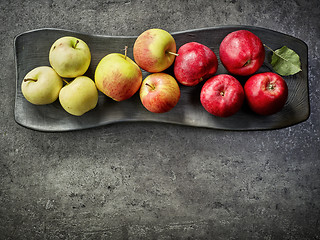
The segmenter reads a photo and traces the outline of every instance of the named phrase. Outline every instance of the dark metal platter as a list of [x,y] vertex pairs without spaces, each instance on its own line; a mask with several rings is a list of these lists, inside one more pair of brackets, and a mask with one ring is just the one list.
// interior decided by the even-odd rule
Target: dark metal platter
[[[56,39],[65,36],[75,36],[85,41],[91,49],[92,61],[90,67],[85,75],[93,79],[95,69],[100,60],[106,55],[113,52],[123,53],[124,46],[128,46],[128,56],[133,60],[132,49],[136,36],[109,36],[93,35],[58,29],[39,29],[26,32],[15,37],[14,44],[16,72],[15,121],[25,127],[40,131],[57,132],[83,129],[101,126],[112,123],[130,121],[151,121],[227,130],[269,130],[287,127],[307,120],[310,114],[308,82],[308,49],[306,44],[300,39],[275,31],[253,26],[221,26],[223,27],[206,28],[173,33],[178,48],[188,42],[195,41],[203,44],[211,48],[219,58],[219,46],[224,37],[229,33],[236,30],[245,29],[250,31],[257,35],[263,42],[274,50],[286,46],[292,49],[300,56],[302,71],[292,76],[284,77],[288,85],[289,93],[287,102],[282,111],[270,116],[259,116],[249,110],[246,102],[238,113],[228,118],[221,118],[211,115],[205,111],[200,102],[200,91],[204,82],[194,87],[188,87],[180,85],[181,91],[181,97],[176,107],[167,113],[159,114],[149,112],[142,106],[138,92],[130,99],[117,103],[99,92],[99,100],[96,108],[79,117],[68,114],[60,105],[59,100],[49,105],[39,106],[33,105],[24,98],[21,91],[21,84],[24,77],[29,71],[36,67],[45,65],[50,67],[48,57],[50,47]],[[265,62],[258,72],[273,71],[270,64],[272,52],[266,48],[266,55]],[[227,73],[219,60],[218,74]],[[242,84],[250,77],[237,77]],[[165,71],[173,74],[172,67]],[[143,71],[143,78],[150,74]]]

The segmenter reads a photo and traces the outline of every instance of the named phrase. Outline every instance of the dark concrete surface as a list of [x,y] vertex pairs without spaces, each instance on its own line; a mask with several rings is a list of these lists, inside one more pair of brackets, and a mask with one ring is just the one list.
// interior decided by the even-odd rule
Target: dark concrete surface
[[[0,239],[211,239],[320,239],[320,107],[319,61],[320,49],[319,6],[317,0],[304,1],[300,0],[285,1],[229,0],[210,1],[206,0],[186,1],[106,0],[93,1],[81,0],[30,0],[8,1],[0,0],[0,53],[1,79],[0,96]],[[173,32],[198,28],[228,25],[252,25],[276,30],[301,39],[307,43],[309,48],[309,78],[311,113],[309,119],[303,123],[279,130],[267,131],[234,132],[157,123],[121,123],[87,130],[61,133],[48,133],[33,131],[20,126],[14,122],[15,72],[13,37],[25,31],[45,27],[62,28],[86,33],[118,36],[129,35],[134,36],[151,27],[158,27]]]

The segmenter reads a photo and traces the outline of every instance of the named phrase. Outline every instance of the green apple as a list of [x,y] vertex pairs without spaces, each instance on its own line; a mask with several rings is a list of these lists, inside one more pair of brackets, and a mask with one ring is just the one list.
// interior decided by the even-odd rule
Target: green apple
[[176,45],[175,40],[170,33],[164,30],[160,29],[149,29],[144,32],[138,36],[134,44],[133,50],[134,60],[140,67],[146,71],[154,73],[163,71],[172,65],[174,61],[176,55]]
[[91,60],[91,55],[90,50],[88,46],[85,42],[78,38],[69,36],[64,37],[60,38],[54,42],[50,49],[49,54],[49,61],[52,67],[61,77],[68,78],[74,78],[82,75],[86,72],[89,67]]
[[135,62],[125,55],[117,53],[111,53],[102,58],[97,67],[95,73],[95,82],[98,89],[107,96],[111,98],[116,101],[122,101],[128,99],[134,95],[139,89],[142,81],[142,73],[140,68]]
[[63,86],[63,82],[61,78],[51,67],[47,66],[41,66],[35,68],[26,74],[24,78],[21,86],[21,90],[24,97],[31,103],[37,105],[43,105],[53,103],[58,98],[60,90]]
[[79,76],[69,83],[62,88],[59,95],[59,100],[62,107],[69,113],[76,116],[80,116],[87,112],[96,107],[98,100],[98,91],[93,80],[88,77],[84,76]]

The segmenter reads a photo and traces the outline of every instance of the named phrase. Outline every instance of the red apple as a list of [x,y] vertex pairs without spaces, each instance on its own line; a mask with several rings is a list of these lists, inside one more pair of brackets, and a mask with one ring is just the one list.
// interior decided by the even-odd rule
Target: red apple
[[287,100],[288,96],[288,88],[286,83],[282,77],[275,73],[271,72],[266,72],[262,73],[256,74],[249,78],[245,84],[244,89],[246,98],[250,108],[255,112],[261,115],[270,115],[275,113],[281,110],[285,104]]
[[152,112],[157,113],[162,113],[170,111],[174,107],[175,107],[178,102],[180,98],[180,90],[179,86],[177,82],[171,75],[164,73],[153,73],[145,78],[142,83],[140,90],[140,98],[143,105],[146,109]]
[[178,55],[175,60],[174,67],[174,73],[177,81],[184,85],[189,86],[195,86],[200,82],[207,79],[215,74],[217,70],[218,66],[218,62],[217,58],[215,54],[211,49],[204,45],[196,42],[189,42],[180,47],[178,51]]
[[227,71],[231,73],[236,75],[245,76],[250,75],[256,72],[262,65],[264,61],[265,57],[265,50],[260,38],[251,32],[246,30],[239,30],[230,33],[224,38],[220,45],[219,52],[220,59]]
[[213,77],[207,80],[201,89],[200,98],[201,103],[205,110],[212,114],[216,116],[223,117],[228,117],[234,114],[239,111],[243,103],[244,99],[244,91],[242,86],[238,80],[232,76],[227,74],[221,74]]

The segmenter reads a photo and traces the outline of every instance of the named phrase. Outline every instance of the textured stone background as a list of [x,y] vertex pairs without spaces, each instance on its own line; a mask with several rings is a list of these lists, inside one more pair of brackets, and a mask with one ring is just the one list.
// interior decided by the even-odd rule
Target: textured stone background
[[[202,0],[191,1],[104,0],[95,1],[79,0],[30,0],[8,1],[0,0],[0,53],[1,79],[0,96],[0,239],[215,239],[320,239],[320,121],[319,53],[320,49],[319,7],[317,0],[270,1]],[[151,27],[159,27],[172,32],[198,28],[227,25],[251,25],[268,28],[294,36],[305,41],[309,48],[309,78],[311,114],[308,120],[292,127],[271,131],[233,132],[156,123],[121,123],[88,130],[60,133],[46,133],[29,130],[16,124],[14,120],[15,74],[13,40],[16,35],[25,31],[45,27],[62,28],[92,34],[123,36],[128,35],[134,36]]]

